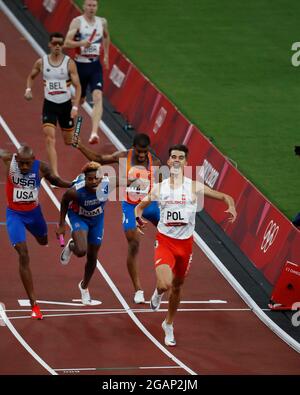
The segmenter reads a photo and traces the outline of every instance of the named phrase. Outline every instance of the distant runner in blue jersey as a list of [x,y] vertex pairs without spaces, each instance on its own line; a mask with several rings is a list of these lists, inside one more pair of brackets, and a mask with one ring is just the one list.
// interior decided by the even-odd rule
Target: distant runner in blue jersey
[[62,198],[61,205],[59,226],[57,230],[57,235],[65,234],[65,218],[67,213],[71,224],[72,232],[72,237],[68,242],[61,254],[60,260],[63,265],[67,265],[73,252],[78,257],[87,256],[87,260],[83,279],[78,286],[81,293],[81,300],[84,305],[91,305],[91,299],[88,288],[89,283],[96,267],[97,259],[97,255],[102,242],[103,235],[104,215],[104,206],[108,198],[110,190],[108,177],[103,177],[100,164],[95,162],[89,162],[84,167],[80,176],[75,181],[75,185],[67,191],[65,193]]

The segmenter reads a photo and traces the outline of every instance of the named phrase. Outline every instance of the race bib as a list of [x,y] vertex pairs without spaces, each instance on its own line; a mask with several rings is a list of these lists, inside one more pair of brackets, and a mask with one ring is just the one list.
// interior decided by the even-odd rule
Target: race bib
[[13,201],[16,202],[34,202],[38,200],[38,190],[36,189],[14,188],[13,193]]
[[47,83],[47,89],[49,94],[52,95],[60,94],[68,92],[67,91],[67,85],[66,80],[48,80]]
[[81,47],[81,54],[82,56],[93,57],[99,56],[100,50],[100,44],[98,43],[94,43],[96,44],[91,44],[91,46],[87,48],[85,47]]
[[103,209],[102,207],[98,207],[95,209],[90,211],[86,210],[82,207],[79,207],[79,215],[81,215],[87,217],[92,217],[97,216],[103,213]]
[[164,211],[164,216],[163,220],[164,224],[165,224],[169,226],[179,226],[188,224],[188,215],[187,211],[183,208],[179,208],[178,207],[174,208],[166,208]]

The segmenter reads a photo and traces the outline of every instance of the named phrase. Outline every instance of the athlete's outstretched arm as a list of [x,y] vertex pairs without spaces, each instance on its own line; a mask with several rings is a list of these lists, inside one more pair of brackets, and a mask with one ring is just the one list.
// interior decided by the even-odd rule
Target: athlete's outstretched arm
[[196,188],[196,193],[204,193],[204,196],[206,196],[214,199],[223,201],[227,204],[228,208],[225,212],[227,212],[231,214],[231,218],[229,220],[230,222],[234,222],[237,216],[234,199],[229,195],[212,189],[205,185],[198,182],[197,181]]
[[26,88],[24,96],[26,100],[30,100],[33,98],[32,91],[33,81],[42,70],[42,59],[40,58],[35,62],[31,71],[27,78],[26,83]]
[[51,184],[62,188],[68,188],[72,186],[73,185],[72,182],[64,180],[59,177],[54,175],[50,167],[46,163],[41,161],[40,163],[40,167],[41,177],[43,177],[47,179]]
[[59,225],[56,231],[57,236],[59,237],[59,235],[63,234],[64,236],[65,232],[65,218],[68,210],[69,204],[72,201],[76,201],[77,197],[77,193],[75,189],[76,188],[72,188],[68,190],[67,190],[64,194],[61,201],[60,212]]
[[126,157],[127,153],[126,151],[116,151],[115,153],[109,154],[100,154],[93,151],[92,151],[84,145],[82,144],[80,140],[79,139],[77,146],[78,149],[82,152],[85,157],[91,161],[94,161],[99,163],[103,165],[103,164],[107,164],[118,163],[118,160],[123,157]]
[[9,167],[10,163],[12,159],[13,154],[3,149],[0,149],[0,158],[4,163],[7,166],[5,167]]
[[150,205],[152,201],[154,201],[158,200],[160,184],[156,184],[152,189],[149,194],[145,196],[141,202],[135,207],[135,216],[137,220],[137,227],[139,228],[143,228],[144,223],[147,223],[141,219],[144,209]]

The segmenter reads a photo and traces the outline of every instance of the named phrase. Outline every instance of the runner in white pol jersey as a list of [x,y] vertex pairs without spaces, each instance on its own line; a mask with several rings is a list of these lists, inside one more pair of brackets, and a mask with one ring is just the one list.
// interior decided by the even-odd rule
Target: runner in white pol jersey
[[173,238],[182,240],[185,239],[189,239],[193,234],[195,226],[195,214],[197,210],[197,198],[195,193],[193,193],[193,181],[184,176],[182,184],[175,188],[171,184],[171,179],[169,178],[165,180],[161,183],[159,199],[160,203],[159,205],[160,209],[160,219],[157,228],[160,233]]
[[155,257],[155,265],[157,281],[157,285],[150,302],[151,309],[155,311],[159,309],[163,293],[170,290],[167,316],[162,325],[165,335],[165,345],[170,346],[175,346],[176,342],[174,337],[173,324],[174,317],[180,303],[181,289],[190,267],[192,256],[193,234],[195,226],[195,218],[198,200],[204,196],[223,201],[227,204],[228,221],[233,222],[237,215],[232,197],[224,193],[216,191],[201,183],[190,179],[184,176],[184,168],[187,163],[188,148],[184,145],[175,145],[169,149],[168,165],[170,169],[169,177],[155,186],[149,194],[136,206],[135,211],[137,225],[141,231],[145,224],[141,217],[145,208],[153,201],[157,200],[160,208],[160,220],[157,227],[158,231],[156,236]]

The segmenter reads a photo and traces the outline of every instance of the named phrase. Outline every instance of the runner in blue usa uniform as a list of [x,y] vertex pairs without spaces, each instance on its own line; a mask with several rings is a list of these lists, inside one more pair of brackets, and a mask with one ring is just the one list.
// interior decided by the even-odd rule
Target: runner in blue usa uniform
[[109,195],[109,181],[108,177],[103,177],[101,170],[101,165],[95,162],[89,162],[84,167],[80,176],[75,181],[75,185],[62,196],[59,226],[57,230],[57,235],[65,234],[65,218],[67,214],[71,225],[72,233],[72,237],[68,242],[61,254],[60,260],[63,265],[67,265],[73,252],[78,257],[88,256],[84,272],[83,280],[78,285],[81,295],[82,303],[86,305],[92,304],[88,288],[89,283],[96,267],[97,259],[97,255],[102,242],[103,235],[104,215],[104,207]]

